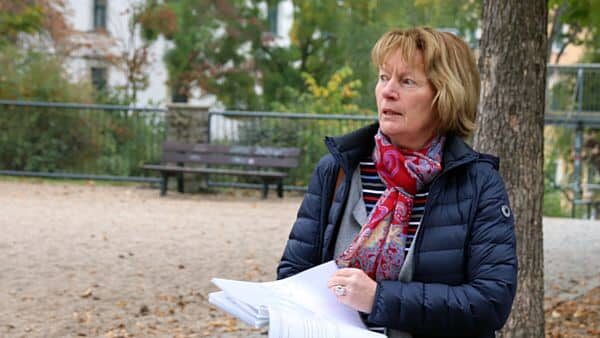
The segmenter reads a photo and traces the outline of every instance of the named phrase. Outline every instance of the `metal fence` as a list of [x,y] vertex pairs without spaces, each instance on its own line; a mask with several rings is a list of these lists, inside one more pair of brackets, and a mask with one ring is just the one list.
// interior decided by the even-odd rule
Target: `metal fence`
[[[158,162],[162,144],[166,136],[167,110],[160,108],[142,108],[123,106],[11,101],[0,100],[0,174],[11,175],[138,181],[158,181],[140,169],[141,163]],[[299,167],[292,171],[286,184],[289,189],[301,189],[307,185],[313,167],[326,151],[323,140],[326,135],[340,135],[375,121],[373,116],[297,114],[265,112],[215,111],[209,113],[209,139],[211,143],[250,145],[288,146],[299,147],[302,153]],[[600,65],[548,66],[546,123],[561,124],[574,127],[580,131],[585,127],[600,128]],[[210,182],[223,185],[253,186],[251,182],[242,182],[228,178],[213,177]],[[581,133],[576,134],[574,149],[581,149]]]
[[548,65],[547,76],[546,105],[546,115],[545,119],[547,124],[565,124],[572,125],[581,124],[594,127],[600,127],[600,64],[580,64],[576,65]]
[[[159,162],[162,144],[166,138],[167,110],[159,108],[141,108],[122,106],[13,101],[0,100],[0,175],[27,176],[123,181],[158,182],[158,178],[140,168],[143,163]],[[303,190],[308,183],[312,169],[320,157],[327,153],[323,142],[325,135],[339,135],[373,122],[375,117],[365,116],[298,114],[267,112],[222,111],[209,113],[209,139],[210,143],[299,147],[302,152],[298,168],[292,170],[285,184],[286,190]],[[231,186],[252,188],[261,186],[250,180],[243,181],[237,178],[212,176],[208,184],[216,186]]]
[[157,181],[157,178],[145,177],[139,168],[142,163],[157,160],[160,155],[161,146],[165,136],[165,110],[158,108],[140,108],[124,106],[12,101],[0,100],[0,174],[9,175],[70,178],[77,179],[99,179],[119,181]]
[[[328,115],[264,112],[224,111],[220,112],[212,111],[209,115],[209,143],[263,146],[292,147],[298,147],[301,151],[299,166],[291,171],[285,183],[287,190],[305,189],[308,184],[312,171],[319,160],[327,151],[324,141],[325,136],[340,135],[375,122],[376,116],[342,115]],[[209,182],[213,185],[218,185],[259,188],[261,185],[241,182],[234,178],[216,177]]]
[[572,138],[573,163],[572,172],[569,176],[567,185],[557,186],[558,189],[572,191],[571,210],[572,217],[575,217],[577,205],[587,206],[588,217],[592,215],[591,206],[599,203],[589,198],[583,198],[584,190],[591,191],[591,186],[597,186],[596,169],[593,164],[587,163],[588,175],[588,184],[583,184],[583,171],[586,166],[583,159],[584,134],[592,135],[597,133],[600,128],[600,64],[580,64],[579,65],[557,66],[549,66],[547,74],[546,109],[545,120],[546,124],[551,124],[573,129]]

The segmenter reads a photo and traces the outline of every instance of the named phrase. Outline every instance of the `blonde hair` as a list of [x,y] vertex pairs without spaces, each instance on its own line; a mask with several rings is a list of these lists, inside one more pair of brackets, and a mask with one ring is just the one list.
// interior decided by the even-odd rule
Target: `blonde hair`
[[425,72],[436,93],[433,102],[434,114],[438,123],[437,127],[439,133],[444,134],[451,132],[463,138],[471,135],[475,128],[475,121],[480,89],[480,83],[479,74],[473,54],[465,42],[451,33],[441,32],[428,27],[420,27],[404,30],[395,29],[385,33],[375,44],[371,53],[372,62],[378,67],[382,66],[393,53],[399,52],[403,60],[414,66],[416,52],[422,52]]

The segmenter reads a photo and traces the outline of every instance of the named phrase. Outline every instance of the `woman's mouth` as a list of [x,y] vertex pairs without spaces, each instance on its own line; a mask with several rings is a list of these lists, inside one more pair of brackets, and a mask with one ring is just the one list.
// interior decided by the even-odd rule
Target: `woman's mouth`
[[383,109],[382,112],[383,115],[388,116],[402,116],[403,114],[399,112],[397,112],[393,110],[387,109]]

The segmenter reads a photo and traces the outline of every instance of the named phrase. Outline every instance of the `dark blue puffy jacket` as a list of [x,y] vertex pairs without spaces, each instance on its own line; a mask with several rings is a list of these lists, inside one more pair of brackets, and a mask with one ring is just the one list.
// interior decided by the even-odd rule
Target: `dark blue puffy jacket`
[[[509,314],[516,289],[517,277],[516,244],[513,219],[503,181],[497,170],[498,162],[497,158],[475,152],[459,138],[449,134],[444,148],[442,173],[430,184],[429,195],[415,245],[413,282],[379,281],[373,308],[367,320],[371,323],[412,333],[413,337],[495,337],[494,332],[503,326]],[[358,165],[360,159],[370,154],[374,147],[373,136],[379,126],[374,124],[341,137],[325,139],[331,153],[322,158],[316,168],[294,224],[277,271],[279,279],[287,277],[332,259],[335,242],[350,184],[351,174]],[[333,201],[336,177],[340,166],[347,173]]]

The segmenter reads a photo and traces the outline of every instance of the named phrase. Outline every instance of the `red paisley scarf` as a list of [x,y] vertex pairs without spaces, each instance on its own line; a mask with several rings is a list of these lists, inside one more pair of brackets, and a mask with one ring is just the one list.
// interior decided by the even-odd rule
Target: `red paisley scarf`
[[404,252],[408,230],[408,223],[410,219],[415,193],[432,181],[442,168],[441,164],[442,150],[445,138],[439,136],[434,138],[422,149],[418,151],[399,149],[393,145],[385,135],[379,130],[375,137],[376,146],[373,153],[373,157],[378,174],[386,185],[386,189],[372,211],[367,222],[350,245],[336,260],[338,267],[354,267],[362,269],[372,278],[376,280],[397,280],[404,260]]

